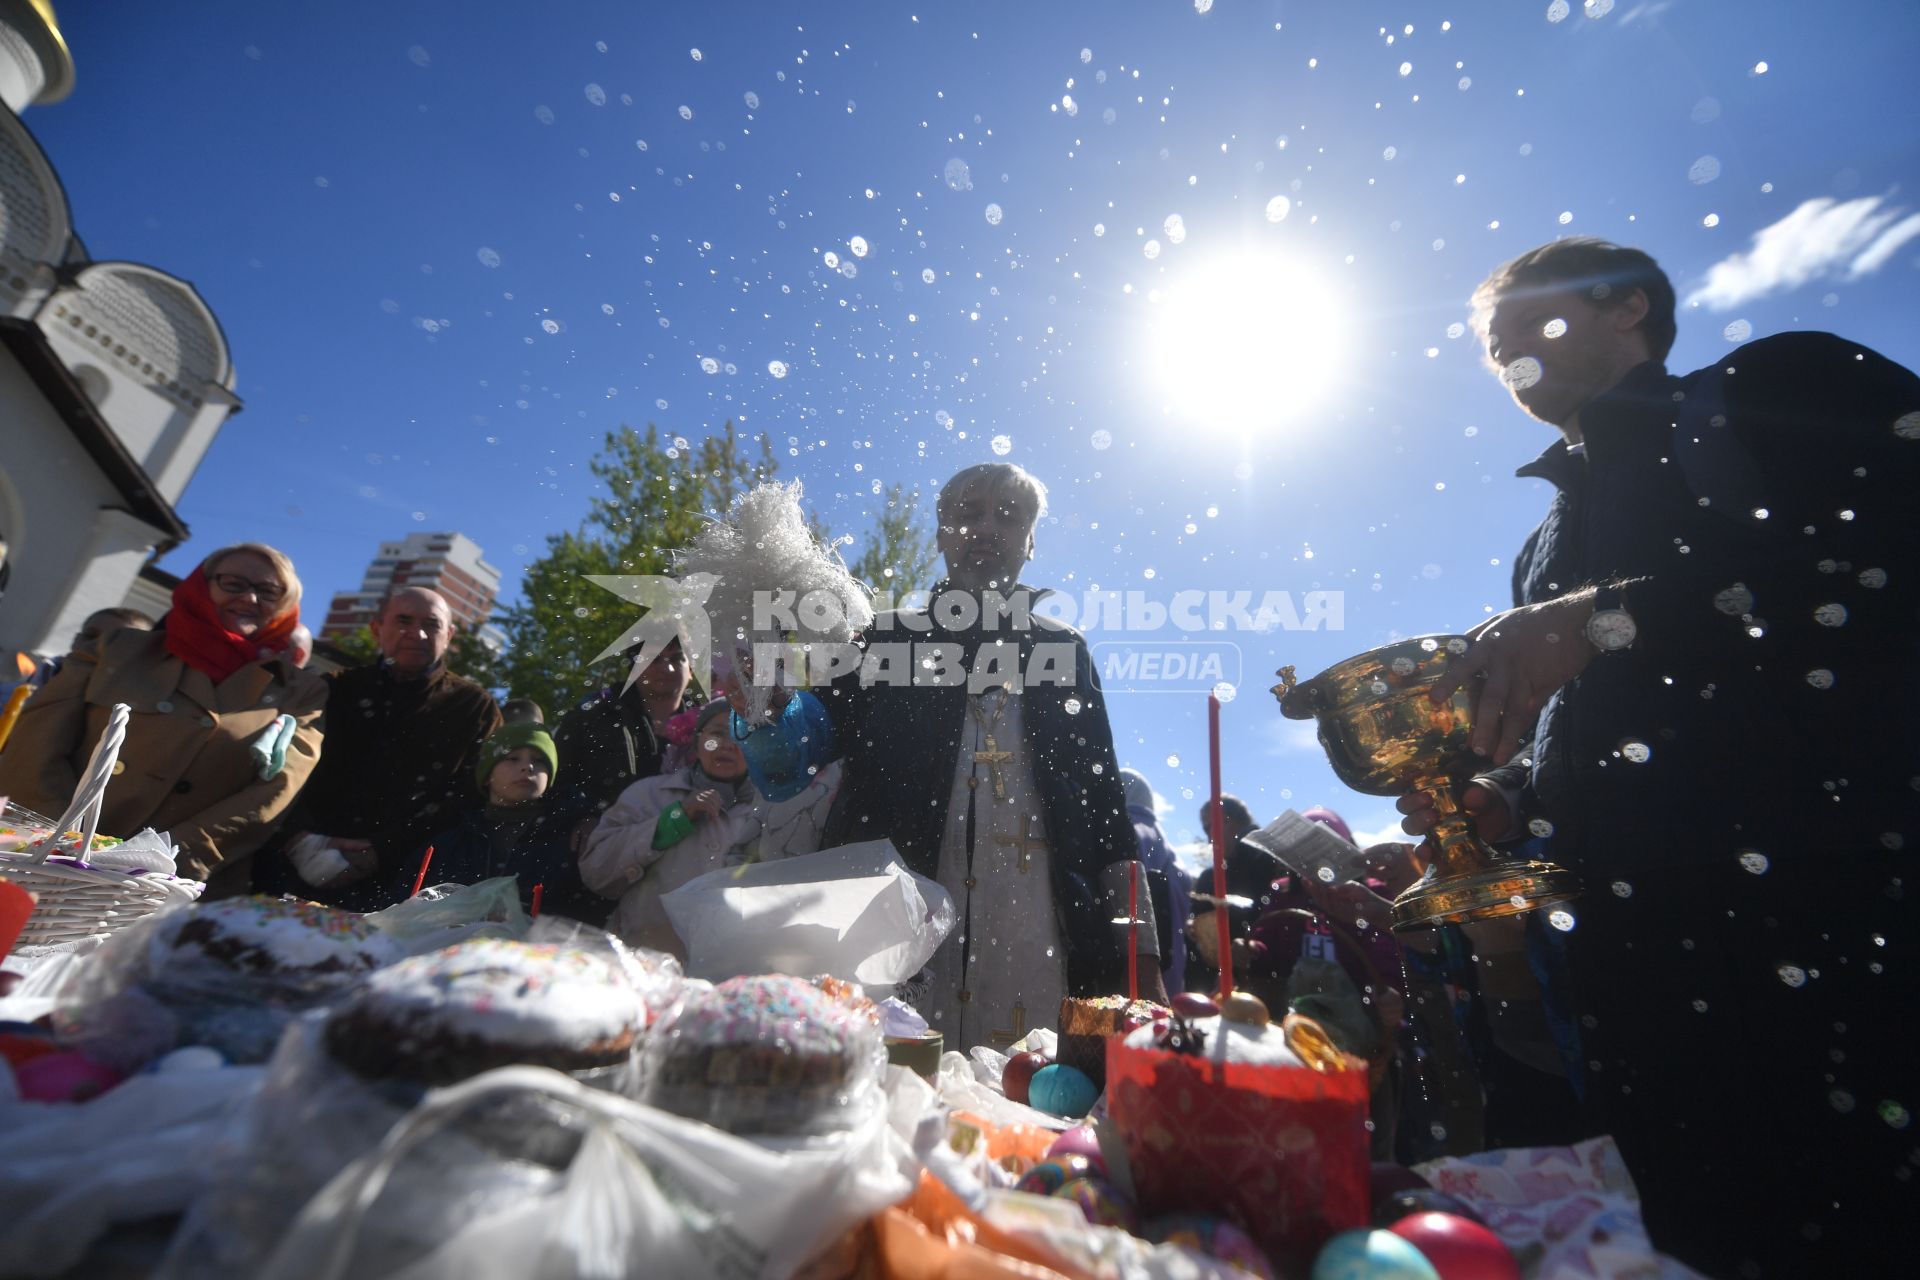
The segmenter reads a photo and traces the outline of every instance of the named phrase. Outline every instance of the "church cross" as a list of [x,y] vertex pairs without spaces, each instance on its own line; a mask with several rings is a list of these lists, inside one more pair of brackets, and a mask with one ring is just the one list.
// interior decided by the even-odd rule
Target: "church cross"
[[1024,1036],[1026,1029],[1026,1011],[1022,1001],[1016,1000],[1011,1009],[1011,1031],[990,1031],[990,1040],[999,1045],[1010,1046]]
[[1000,766],[1013,760],[1013,752],[1000,750],[993,734],[989,732],[984,735],[985,748],[972,752],[972,759],[976,764],[983,763],[989,766],[995,799],[1005,799],[1007,795],[1004,781]]
[[1018,871],[1023,874],[1028,871],[1035,849],[1043,853],[1047,851],[1047,846],[1043,840],[1033,837],[1030,829],[1032,820],[1030,816],[1022,815],[1020,822],[1020,833],[1018,837],[1002,835],[996,836],[996,844],[1017,850]]

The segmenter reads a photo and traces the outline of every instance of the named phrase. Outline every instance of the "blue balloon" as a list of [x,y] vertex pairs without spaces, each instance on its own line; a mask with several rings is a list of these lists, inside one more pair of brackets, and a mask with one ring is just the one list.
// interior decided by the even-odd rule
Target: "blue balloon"
[[1071,1118],[1084,1117],[1098,1098],[1099,1089],[1086,1074],[1071,1066],[1056,1064],[1041,1068],[1033,1077],[1029,1086],[1029,1103],[1036,1108],[1057,1116]]
[[1436,1269],[1411,1243],[1389,1231],[1356,1229],[1340,1233],[1327,1242],[1316,1259],[1311,1274],[1311,1280],[1440,1280]]

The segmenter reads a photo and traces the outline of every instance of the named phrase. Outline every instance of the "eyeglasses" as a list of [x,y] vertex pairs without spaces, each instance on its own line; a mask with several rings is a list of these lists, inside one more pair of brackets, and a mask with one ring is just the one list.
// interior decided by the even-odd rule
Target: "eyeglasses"
[[226,594],[236,596],[252,593],[262,604],[274,604],[284,597],[285,589],[275,582],[256,582],[238,575],[219,573],[209,576],[209,582]]

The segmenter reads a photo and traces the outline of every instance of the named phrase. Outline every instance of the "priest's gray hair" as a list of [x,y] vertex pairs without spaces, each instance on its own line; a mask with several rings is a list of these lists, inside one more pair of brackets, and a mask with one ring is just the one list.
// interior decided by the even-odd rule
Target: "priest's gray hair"
[[936,515],[943,519],[953,503],[970,489],[979,486],[990,496],[998,496],[1010,491],[1018,494],[1032,508],[1035,525],[1046,512],[1047,490],[1043,482],[1019,465],[1010,463],[981,463],[963,469],[950,478],[941,489],[936,505]]

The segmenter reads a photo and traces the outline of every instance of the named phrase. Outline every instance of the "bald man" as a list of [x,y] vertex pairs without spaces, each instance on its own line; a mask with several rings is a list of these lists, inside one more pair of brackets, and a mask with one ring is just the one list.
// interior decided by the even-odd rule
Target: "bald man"
[[392,905],[393,885],[413,878],[399,873],[398,862],[413,857],[430,835],[451,825],[460,809],[479,800],[473,782],[481,745],[502,722],[499,709],[486,689],[447,670],[444,660],[453,632],[451,612],[444,597],[426,588],[405,588],[386,599],[372,629],[383,656],[378,663],[333,674],[324,723],[327,735],[320,761],[285,825],[279,858],[259,858],[262,891],[288,892],[352,910],[369,911]]

